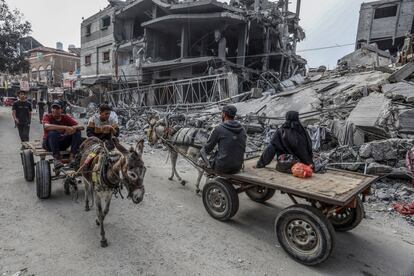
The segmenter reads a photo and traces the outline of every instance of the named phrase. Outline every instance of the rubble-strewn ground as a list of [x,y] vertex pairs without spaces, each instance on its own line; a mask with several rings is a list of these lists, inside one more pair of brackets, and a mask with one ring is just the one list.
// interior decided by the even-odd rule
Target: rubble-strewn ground
[[[99,231],[94,222],[95,210],[85,214],[82,203],[76,203],[64,195],[61,182],[54,182],[51,200],[41,201],[36,198],[34,183],[24,182],[20,161],[18,137],[10,118],[10,109],[0,108],[0,190],[0,275],[10,275],[26,266],[29,270],[28,275],[264,275],[412,275],[414,271],[414,239],[411,226],[401,217],[388,211],[388,206],[374,203],[367,204],[367,217],[358,228],[348,233],[337,233],[336,248],[328,261],[318,267],[306,267],[291,260],[277,244],[273,232],[274,219],[279,211],[290,204],[286,196],[278,194],[265,205],[254,203],[242,194],[240,210],[231,222],[223,223],[213,220],[204,209],[200,197],[195,195],[193,185],[182,187],[179,183],[167,181],[170,165],[165,163],[166,152],[147,148],[144,156],[148,169],[146,177],[146,196],[143,203],[137,206],[126,200],[114,199],[107,221],[108,248],[102,249],[99,245]],[[194,170],[181,159],[178,169],[188,181],[194,181],[196,177]],[[32,138],[40,137],[40,125],[34,122],[32,128]]]

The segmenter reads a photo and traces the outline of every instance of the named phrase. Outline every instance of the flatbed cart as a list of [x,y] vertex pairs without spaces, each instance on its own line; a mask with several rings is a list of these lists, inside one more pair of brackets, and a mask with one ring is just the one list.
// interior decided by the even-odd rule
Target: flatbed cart
[[[32,182],[35,178],[36,182],[36,191],[38,199],[48,199],[51,194],[51,186],[53,180],[64,179],[64,190],[66,195],[70,195],[77,187],[76,179],[69,176],[75,171],[65,166],[59,169],[51,168],[53,161],[52,153],[44,149],[40,140],[37,140],[29,142],[23,142],[22,144],[24,149],[21,152],[21,158],[25,181]],[[59,152],[63,158],[69,157],[70,152],[66,151]],[[34,159],[35,156],[41,159],[35,163]],[[80,126],[76,129],[82,130],[85,128]]]
[[[232,175],[219,174],[209,169],[203,168],[210,177],[203,189],[202,197],[205,208],[212,217],[221,221],[226,221],[230,219],[237,213],[239,206],[238,194],[245,192],[250,199],[256,202],[263,203],[270,199],[278,191],[289,196],[292,201],[293,205],[282,210],[277,216],[275,222],[275,234],[282,248],[295,260],[306,265],[315,265],[323,262],[330,256],[334,247],[335,239],[334,231],[348,231],[358,226],[364,216],[364,208],[362,200],[372,184],[378,177],[340,170],[328,169],[325,173],[315,174],[310,178],[297,178],[292,175],[279,172],[275,170],[275,162],[264,168],[259,169],[255,168],[258,158],[245,161],[243,171]],[[299,203],[297,199],[301,199],[307,204]]]
[[[236,174],[229,175],[219,173],[196,162],[177,149],[169,140],[159,137],[165,145],[176,152],[193,165],[205,171],[208,179],[202,191],[203,205],[212,218],[222,221],[230,220],[237,212],[239,207],[239,199],[238,194],[245,192],[250,199],[256,202],[263,203],[272,198],[276,191],[289,196],[294,205],[284,209],[276,216],[274,229],[276,236],[281,246],[294,260],[306,265],[316,265],[325,261],[332,253],[335,242],[335,231],[345,232],[353,229],[359,225],[365,215],[363,203],[365,196],[369,193],[371,184],[378,180],[377,176],[368,175],[335,169],[329,169],[323,173],[318,173],[309,178],[297,178],[290,174],[282,173],[275,170],[276,160],[266,167],[258,169],[255,166],[259,158],[252,158],[244,161],[244,167],[242,171]],[[201,156],[204,162],[208,162],[205,156]],[[306,203],[299,203],[297,199],[301,199]]]

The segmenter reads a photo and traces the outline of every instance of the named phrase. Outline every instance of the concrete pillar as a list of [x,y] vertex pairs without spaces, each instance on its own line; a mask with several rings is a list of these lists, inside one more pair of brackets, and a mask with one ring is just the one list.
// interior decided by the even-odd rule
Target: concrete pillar
[[267,71],[269,66],[269,55],[267,55],[265,54],[269,54],[270,50],[270,32],[269,28],[266,28],[266,36],[264,44],[264,53],[266,56],[264,57],[263,62],[263,67],[262,65],[263,71]]
[[[296,16],[295,14],[297,24],[299,25],[299,21],[301,5],[301,0],[297,0],[296,11]],[[298,39],[297,35],[297,31],[295,31],[294,37],[293,48],[293,52],[296,53],[297,45],[297,39]]]
[[152,10],[152,19],[155,19],[157,16],[157,5],[153,5]]
[[207,56],[207,44],[206,37],[203,37],[201,41],[201,45],[200,47],[201,49],[200,54],[201,52],[200,56]]
[[247,23],[243,24],[242,23],[239,27],[238,46],[238,50],[237,65],[239,65],[244,66],[245,64],[246,49],[248,29]]
[[188,56],[188,39],[187,28],[186,26],[182,26],[181,31],[181,58],[184,58]]
[[183,103],[184,96],[184,92],[183,85],[179,85],[177,88],[176,93],[177,91],[177,95],[175,95],[176,101],[176,103]]
[[228,97],[231,97],[236,95],[239,94],[238,87],[238,78],[237,74],[233,73],[228,73],[228,81],[227,79],[228,85]]
[[147,91],[146,98],[147,106],[154,106],[155,104],[155,92],[153,88],[151,87],[149,87]]
[[226,60],[226,55],[227,41],[225,37],[221,37],[221,38],[218,43],[218,57],[223,60]]

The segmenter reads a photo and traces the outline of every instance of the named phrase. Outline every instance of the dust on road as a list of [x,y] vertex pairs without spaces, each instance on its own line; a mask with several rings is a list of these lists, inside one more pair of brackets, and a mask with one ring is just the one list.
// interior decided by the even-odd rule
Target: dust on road
[[[403,220],[387,218],[377,213],[369,213],[370,219],[364,220],[358,228],[348,233],[336,233],[337,243],[330,260],[316,267],[307,267],[292,261],[276,242],[273,231],[274,220],[278,212],[290,204],[283,195],[277,195],[266,204],[257,204],[241,194],[240,209],[231,222],[223,223],[212,219],[204,209],[201,198],[195,195],[194,182],[197,173],[182,160],[178,163],[179,170],[190,183],[184,187],[176,182],[168,181],[170,165],[165,162],[167,153],[160,150],[145,149],[144,160],[148,168],[145,180],[146,195],[142,204],[135,205],[128,200],[114,199],[106,221],[106,229],[109,247],[101,248],[99,242],[99,231],[95,223],[95,210],[84,212],[82,195],[77,203],[64,194],[62,181],[53,182],[51,199],[43,201],[36,199],[35,184],[24,181],[20,160],[18,136],[10,117],[10,109],[1,107],[0,113],[0,275],[10,275],[23,268],[28,267],[27,275],[261,275],[411,275],[414,271],[414,241],[411,228]],[[41,138],[41,128],[35,119],[32,126],[31,139]]]

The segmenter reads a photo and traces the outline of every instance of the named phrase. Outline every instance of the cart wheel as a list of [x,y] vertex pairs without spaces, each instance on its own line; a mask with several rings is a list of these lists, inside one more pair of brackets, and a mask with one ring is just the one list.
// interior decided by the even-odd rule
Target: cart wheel
[[283,249],[295,260],[306,265],[315,265],[323,262],[329,257],[334,247],[334,230],[328,219],[317,209],[311,206],[299,204],[296,204],[281,211],[277,217],[275,223],[275,231],[279,242]]
[[40,161],[36,163],[36,185],[37,197],[40,199],[46,199],[50,197],[51,191],[51,174],[50,163],[46,160],[40,160]]
[[333,226],[336,231],[343,232],[348,231],[353,229],[359,225],[363,218],[365,213],[364,208],[362,201],[359,196],[358,198],[357,196],[357,201],[356,208],[345,208],[343,209],[339,212],[330,217],[330,220]]
[[210,215],[214,218],[221,221],[226,221],[230,219],[237,213],[239,206],[239,200],[238,195],[235,189],[232,184],[225,180],[220,178],[215,178],[207,183],[203,189],[203,203],[205,208]]
[[34,180],[35,174],[35,167],[33,153],[31,150],[23,150],[21,153],[21,157],[24,175],[25,180],[30,182]]
[[252,188],[247,190],[246,191],[246,195],[252,200],[259,203],[263,203],[272,198],[275,193],[276,190],[274,189],[264,187],[260,186],[256,186]]

